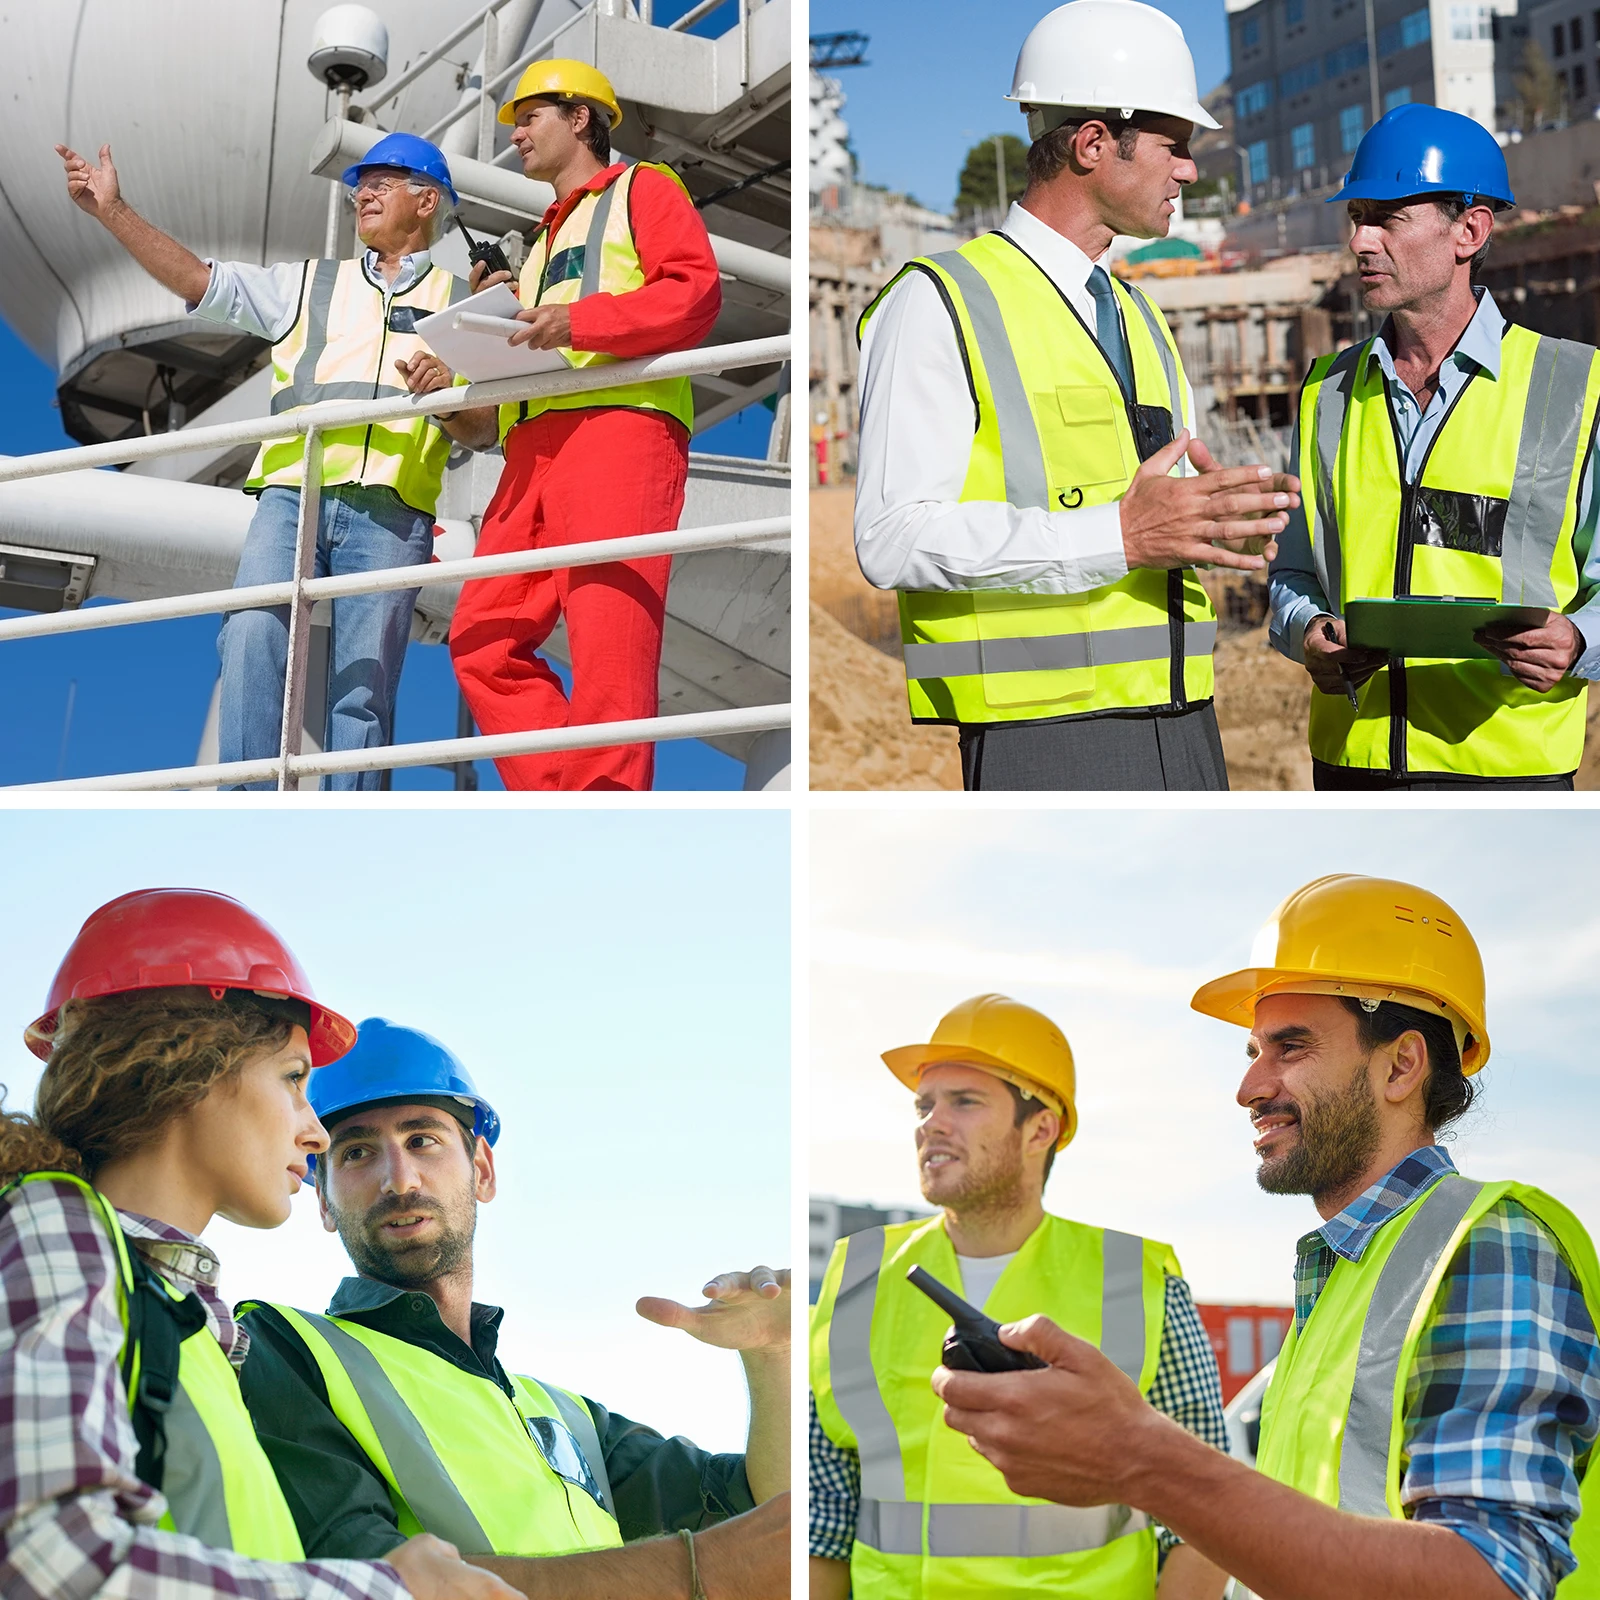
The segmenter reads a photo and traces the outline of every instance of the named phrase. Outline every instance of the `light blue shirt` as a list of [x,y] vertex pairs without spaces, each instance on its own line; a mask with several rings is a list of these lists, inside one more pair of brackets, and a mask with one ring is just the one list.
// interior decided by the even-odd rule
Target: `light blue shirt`
[[[207,260],[212,275],[201,301],[188,307],[192,315],[219,322],[275,343],[291,329],[297,317],[305,262],[285,262],[263,267],[248,263]],[[379,255],[370,248],[363,253],[363,269],[369,281],[382,293],[385,303],[412,287],[429,269],[432,260],[428,250],[402,256],[400,269],[392,284],[386,283],[378,271]]]
[[[1478,289],[1478,308],[1451,354],[1440,366],[1438,387],[1425,410],[1419,407],[1415,394],[1398,378],[1389,344],[1379,336],[1364,359],[1380,362],[1403,452],[1402,470],[1405,483],[1415,483],[1430,446],[1451,406],[1475,371],[1498,381],[1502,338],[1506,323],[1488,290]],[[1305,627],[1318,615],[1336,615],[1336,608],[1324,593],[1313,560],[1310,535],[1303,506],[1291,511],[1270,571],[1270,642],[1280,653],[1302,664]],[[1569,675],[1600,680],[1600,552],[1594,548],[1599,505],[1594,492],[1594,443],[1591,439],[1580,482],[1579,515],[1574,541],[1582,578],[1581,592],[1591,592],[1590,600],[1568,616],[1583,635],[1585,648]],[[1292,443],[1291,466],[1296,469],[1301,456],[1298,423]]]

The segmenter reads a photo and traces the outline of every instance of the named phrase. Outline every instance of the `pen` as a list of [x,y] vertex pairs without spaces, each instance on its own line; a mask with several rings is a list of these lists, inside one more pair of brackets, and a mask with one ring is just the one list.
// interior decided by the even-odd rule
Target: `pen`
[[[1357,689],[1347,669],[1341,665],[1339,669],[1341,680],[1348,699],[1353,709],[1360,711]],[[1323,633],[1327,641],[1337,644],[1338,640],[1331,620],[1324,619],[1323,624]]]

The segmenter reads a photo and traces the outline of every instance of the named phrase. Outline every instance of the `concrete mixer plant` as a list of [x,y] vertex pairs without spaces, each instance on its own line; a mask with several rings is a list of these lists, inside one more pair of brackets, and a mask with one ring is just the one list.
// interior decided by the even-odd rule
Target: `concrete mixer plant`
[[[378,0],[372,7],[305,0],[218,10],[197,0],[167,0],[159,14],[107,0],[46,0],[0,17],[0,50],[29,65],[0,105],[8,168],[0,193],[0,317],[54,373],[62,427],[84,449],[0,460],[0,656],[20,638],[263,603],[229,595],[255,502],[239,492],[262,439],[284,436],[268,339],[198,317],[65,196],[57,143],[91,161],[107,143],[128,204],[204,261],[261,265],[360,255],[345,175],[388,133],[418,134],[445,153],[457,220],[430,247],[434,264],[465,280],[470,240],[496,244],[516,271],[554,198],[550,185],[528,178],[498,108],[530,63],[554,58],[592,65],[614,86],[619,112],[610,160],[670,165],[706,226],[721,280],[721,309],[702,349],[656,358],[690,385],[694,405],[688,487],[679,528],[658,530],[673,558],[660,669],[660,722],[687,716],[713,746],[747,764],[746,787],[788,782],[789,610],[790,50],[790,0]],[[500,451],[451,447],[434,516],[440,579],[423,587],[412,619],[413,650],[444,640],[503,461]],[[277,787],[314,787],[325,736],[322,705],[330,601],[306,571],[295,576],[288,702]],[[219,768],[211,725],[196,729],[193,768],[78,778],[96,787],[227,787],[239,777]],[[466,722],[434,755],[467,788],[484,749]],[[718,426],[737,417],[740,454],[730,454]],[[566,639],[559,627],[541,651],[563,665]],[[374,403],[428,410],[428,396],[381,400]],[[334,422],[295,422],[301,442]],[[418,763],[379,751],[383,771]],[[582,369],[544,384],[581,388]],[[687,737],[665,725],[638,737]]]

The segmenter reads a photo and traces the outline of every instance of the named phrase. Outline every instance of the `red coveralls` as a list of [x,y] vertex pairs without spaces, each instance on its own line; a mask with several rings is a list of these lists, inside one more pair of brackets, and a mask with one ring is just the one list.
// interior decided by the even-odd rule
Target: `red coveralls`
[[[490,734],[656,716],[664,608],[671,556],[471,581],[464,586],[452,623],[449,645],[461,690],[482,733]],[[674,530],[683,508],[689,437],[678,421],[658,411],[598,406],[545,412],[514,426],[504,441],[505,469],[483,520],[475,552],[484,555]],[[596,292],[570,304],[572,348],[628,359],[693,348],[710,332],[721,307],[720,277],[704,223],[680,188],[659,173],[642,171],[632,182],[630,221],[646,283],[623,296]],[[653,774],[654,745],[642,744],[498,759],[496,765],[508,789],[649,789]],[[536,652],[564,613],[573,680],[570,702],[555,671]],[[543,220],[545,250],[569,208],[623,170],[617,163],[548,210]]]

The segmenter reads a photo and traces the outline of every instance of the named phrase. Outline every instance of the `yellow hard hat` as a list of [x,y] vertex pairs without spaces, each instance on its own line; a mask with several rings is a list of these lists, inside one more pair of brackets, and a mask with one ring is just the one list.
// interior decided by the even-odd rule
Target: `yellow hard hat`
[[1464,1075],[1476,1074],[1489,1060],[1490,1044],[1485,1025],[1485,985],[1481,955],[1471,934],[1448,903],[1428,891],[1400,881],[1336,873],[1313,881],[1287,897],[1257,936],[1248,967],[1201,986],[1190,1003],[1196,1011],[1247,1027],[1253,1026],[1256,1003],[1266,995],[1281,993],[1324,994],[1413,1006],[1445,1017],[1454,1027]]
[[1075,1070],[1071,1048],[1061,1030],[1039,1011],[999,994],[983,994],[964,1001],[941,1018],[930,1042],[885,1051],[881,1057],[898,1079],[915,1091],[926,1068],[940,1064],[967,1064],[989,1071],[1042,1100],[1061,1116],[1061,1131],[1055,1147],[1060,1150],[1076,1133]]
[[576,98],[594,102],[605,108],[610,118],[610,129],[614,132],[622,120],[622,112],[609,79],[593,65],[574,59],[549,59],[533,63],[526,68],[518,82],[511,98],[499,108],[497,122],[510,126],[515,124],[515,107],[524,99],[540,96],[564,100]]

